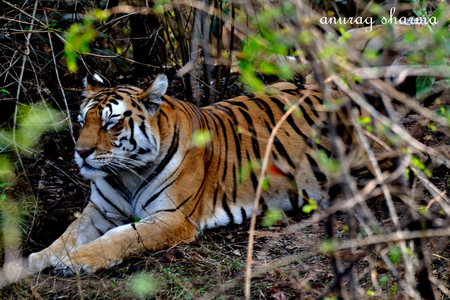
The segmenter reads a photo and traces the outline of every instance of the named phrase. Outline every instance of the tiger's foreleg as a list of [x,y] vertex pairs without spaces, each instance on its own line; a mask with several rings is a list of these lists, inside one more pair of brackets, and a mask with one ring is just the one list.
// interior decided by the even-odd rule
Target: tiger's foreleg
[[73,251],[78,247],[84,244],[91,242],[101,236],[103,232],[105,232],[113,225],[108,221],[107,221],[92,203],[89,203],[77,220],[73,221],[62,236],[45,249],[39,252],[31,254],[28,259],[29,271],[34,273],[49,267],[57,265],[59,261],[66,257],[69,252]]
[[151,216],[139,222],[120,226],[110,230],[102,236],[87,244],[83,245],[68,253],[68,256],[58,263],[55,269],[56,272],[64,276],[70,276],[75,273],[82,274],[87,274],[92,273],[101,268],[107,268],[119,264],[124,258],[142,253],[143,251],[152,249],[156,250],[169,247],[181,243],[187,243],[193,241],[197,232],[196,226],[187,219],[184,214],[178,212],[161,212]]

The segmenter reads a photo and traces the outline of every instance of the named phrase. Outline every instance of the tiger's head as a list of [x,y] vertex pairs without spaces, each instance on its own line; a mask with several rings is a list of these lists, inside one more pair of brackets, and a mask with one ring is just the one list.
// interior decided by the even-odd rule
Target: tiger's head
[[[162,105],[162,97],[167,90],[168,82],[166,75],[160,74],[153,82],[151,86],[145,91],[133,86],[122,85],[111,88],[107,88],[86,84],[86,99],[82,105],[78,119],[81,129],[75,148],[75,159],[80,168],[81,175],[89,179],[94,179],[112,174],[119,174],[129,172],[135,172],[141,168],[149,165],[157,158],[160,148],[160,139],[157,120],[157,116]],[[99,76],[95,79],[101,80]]]

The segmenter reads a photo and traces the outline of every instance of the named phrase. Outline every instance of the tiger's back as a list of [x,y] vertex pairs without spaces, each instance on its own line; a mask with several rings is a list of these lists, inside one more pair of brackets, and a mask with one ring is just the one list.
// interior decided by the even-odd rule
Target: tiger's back
[[[282,83],[271,86],[267,91],[239,97],[199,109],[190,104],[166,97],[161,110],[162,119],[173,118],[169,123],[181,125],[160,127],[175,131],[170,134],[164,133],[162,135],[174,136],[177,130],[187,148],[179,150],[187,155],[179,166],[176,186],[171,191],[173,198],[183,200],[189,195],[189,202],[195,203],[194,208],[189,209],[184,213],[193,217],[198,209],[197,226],[202,227],[213,227],[235,223],[239,224],[251,215],[261,165],[270,135],[288,107],[300,99],[305,92],[311,93],[300,105],[300,114],[289,116],[278,130],[271,149],[270,160],[283,165],[295,178],[295,183],[288,181],[286,175],[273,173],[269,175],[268,188],[262,195],[261,208],[265,206],[277,207],[284,210],[294,210],[302,206],[304,197],[318,200],[322,199],[322,188],[326,177],[318,168],[312,155],[310,146],[313,127],[319,128],[325,118],[324,114],[314,108],[320,106],[321,100],[317,92],[304,90],[292,84]],[[192,146],[191,136],[197,132],[212,134],[212,141],[201,147]],[[302,192],[294,197],[288,195],[289,189],[295,189]],[[326,149],[330,150],[327,140],[323,137],[320,144]]]

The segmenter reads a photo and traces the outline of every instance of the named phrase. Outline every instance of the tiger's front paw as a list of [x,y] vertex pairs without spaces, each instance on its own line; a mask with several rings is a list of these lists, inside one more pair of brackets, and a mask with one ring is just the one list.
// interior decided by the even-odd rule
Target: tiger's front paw
[[54,265],[54,273],[61,276],[68,277],[74,276],[75,274],[82,275],[92,274],[98,270],[104,268],[108,268],[118,264],[122,262],[122,259],[115,257],[111,257],[101,251],[97,251],[89,249],[89,247],[83,246],[73,251],[63,258],[57,261]]
[[41,251],[36,253],[32,253],[28,258],[28,268],[31,273],[36,273],[41,271],[49,267],[53,266],[56,261],[58,261],[58,257],[50,251],[47,249]]

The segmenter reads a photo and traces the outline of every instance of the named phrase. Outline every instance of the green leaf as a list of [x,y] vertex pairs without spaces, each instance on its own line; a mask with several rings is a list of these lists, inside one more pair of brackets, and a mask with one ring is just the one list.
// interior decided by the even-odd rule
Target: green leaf
[[281,62],[279,66],[279,76],[284,79],[288,80],[293,79],[294,75],[294,70],[293,72],[292,68],[289,63],[285,62]]
[[357,117],[356,119],[357,123],[362,125],[366,125],[371,122],[371,118],[370,117],[366,117],[362,118]]
[[331,238],[322,243],[321,247],[321,251],[324,253],[329,254],[333,251],[336,244],[336,240],[333,238]]
[[155,278],[151,275],[147,273],[140,273],[130,279],[127,285],[128,289],[139,298],[144,298],[154,294],[157,289],[157,284]]
[[266,210],[265,215],[262,221],[262,225],[265,227],[269,227],[273,225],[276,222],[282,219],[283,218],[283,214],[282,210],[270,207],[269,207],[267,211]]
[[340,168],[340,164],[338,160],[333,158],[328,157],[327,153],[322,149],[317,150],[319,151],[314,152],[315,157],[318,161],[320,165],[323,169],[327,170],[329,174],[336,174],[339,172]]
[[379,52],[373,49],[367,48],[369,49],[364,50],[363,55],[363,57],[367,60],[372,62],[377,60],[379,58],[380,54]]
[[416,97],[419,99],[425,98],[429,93],[435,81],[435,77],[433,76],[418,76],[416,80]]
[[426,206],[421,205],[420,207],[419,205],[418,212],[423,215],[427,213],[427,211]]
[[287,55],[289,50],[288,46],[286,44],[282,43],[275,43],[277,44],[272,44],[268,47],[267,51],[277,54],[283,55]]
[[262,186],[262,190],[267,191],[269,187],[269,176],[266,176],[263,181]]
[[392,263],[396,264],[401,262],[402,258],[401,256],[401,252],[400,248],[396,245],[395,245],[391,247],[390,248],[388,252],[388,256]]
[[312,34],[309,30],[304,30],[302,31],[301,31],[298,38],[301,45],[306,45],[312,42],[314,38]]
[[0,89],[0,94],[3,95],[11,95],[9,91],[5,89]]
[[306,213],[310,213],[312,211],[316,210],[318,206],[317,207],[317,203],[316,201],[312,199],[308,199],[308,204],[307,204],[302,207],[302,211]]
[[94,11],[94,16],[97,20],[102,21],[107,20],[110,16],[111,14],[109,10],[103,10],[96,8]]
[[276,75],[278,72],[278,68],[275,64],[271,63],[263,63],[260,68],[262,73],[268,75]]
[[209,142],[210,143],[213,139],[213,136],[211,131],[207,130],[198,130],[194,132],[191,138],[191,141],[194,146],[198,148],[205,148]]
[[384,276],[381,276],[380,281],[380,283],[387,283],[389,279],[390,278],[386,275],[382,275]]

